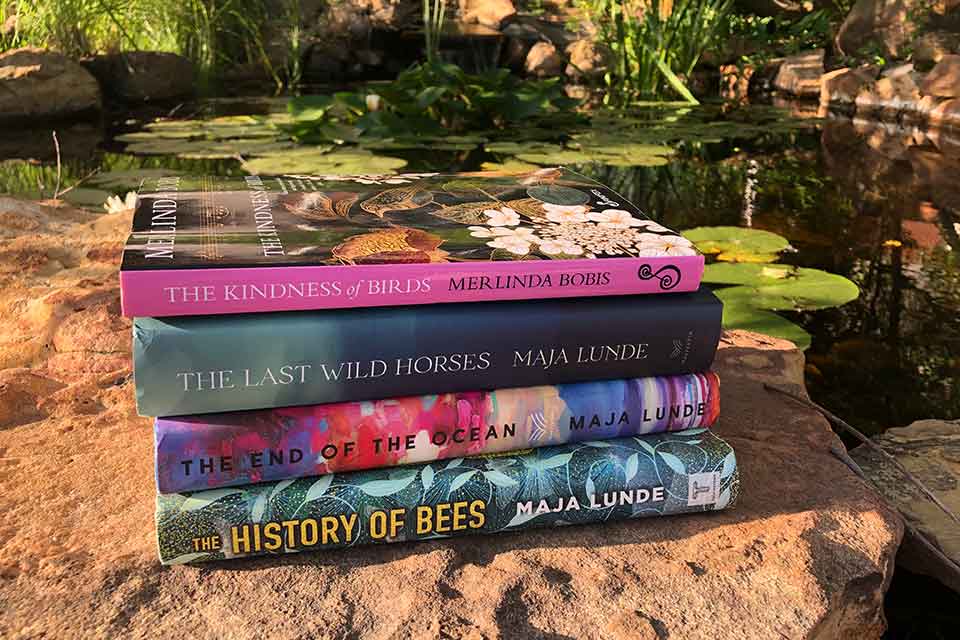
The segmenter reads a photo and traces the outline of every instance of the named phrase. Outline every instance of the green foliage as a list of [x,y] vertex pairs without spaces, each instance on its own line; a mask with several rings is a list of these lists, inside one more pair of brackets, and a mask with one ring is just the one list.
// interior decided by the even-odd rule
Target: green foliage
[[706,253],[718,253],[721,260],[728,260],[707,265],[703,277],[703,283],[723,286],[714,292],[724,302],[723,321],[725,327],[751,330],[791,340],[801,349],[810,347],[810,335],[803,329],[774,311],[809,311],[841,306],[859,297],[859,287],[845,277],[820,270],[773,263],[780,252],[790,247],[786,239],[774,233],[746,228],[717,226],[691,229],[683,234]]
[[424,27],[425,49],[427,61],[430,65],[439,61],[439,47],[444,21],[446,8],[446,4],[445,0],[422,0],[423,6],[422,15]]
[[795,54],[817,48],[829,48],[834,32],[834,23],[839,24],[848,12],[838,8],[814,10],[798,18],[794,16],[760,16],[753,14],[730,14],[726,20],[724,39],[745,41],[752,53],[742,56],[741,61],[745,63],[762,64],[770,58]]
[[718,35],[732,4],[732,0],[578,0],[597,29],[599,41],[612,53],[612,70],[604,77],[610,95],[622,100],[634,100],[640,97],[660,97],[673,93],[692,104],[698,103],[682,81],[692,73],[703,52],[718,43]]
[[402,72],[396,80],[370,91],[348,92],[294,99],[289,106],[294,122],[288,129],[301,141],[355,141],[362,137],[387,139],[483,132],[499,129],[512,124],[529,123],[539,117],[561,115],[570,112],[577,102],[565,96],[558,79],[540,80],[523,80],[502,69],[476,74],[468,74],[455,64],[425,63]]
[[718,260],[730,262],[760,263],[771,262],[777,259],[777,254],[787,249],[789,245],[786,239],[772,232],[732,226],[719,226],[715,227],[700,227],[684,232],[685,237],[696,244],[704,254],[717,254]]
[[[254,0],[56,0],[14,0],[0,3],[0,24],[15,14],[17,26],[12,33],[0,39],[0,50],[24,46],[37,46],[55,49],[74,57],[107,52],[138,50],[168,51],[180,54],[193,61],[202,73],[211,74],[226,66],[241,63],[260,64],[279,84],[300,73],[297,61],[287,70],[275,70],[266,54],[261,26],[269,19],[278,16],[270,13],[265,3]],[[291,48],[298,48],[299,0],[282,0],[279,4],[281,21],[291,25]]]

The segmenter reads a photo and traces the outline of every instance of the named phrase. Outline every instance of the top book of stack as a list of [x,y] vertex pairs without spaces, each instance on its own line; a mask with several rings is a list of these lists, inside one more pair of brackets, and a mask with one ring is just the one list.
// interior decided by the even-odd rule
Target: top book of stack
[[694,291],[699,286],[705,258],[683,237],[651,220],[616,192],[566,169],[545,169],[521,175],[411,173],[387,176],[173,177],[149,179],[142,186],[121,269],[123,315],[160,317],[443,303]]

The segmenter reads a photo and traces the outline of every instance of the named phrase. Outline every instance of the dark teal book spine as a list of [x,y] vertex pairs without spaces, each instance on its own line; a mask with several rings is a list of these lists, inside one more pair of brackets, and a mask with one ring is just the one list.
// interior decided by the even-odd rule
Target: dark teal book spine
[[497,455],[461,458],[435,463],[334,474],[191,493],[158,495],[156,519],[160,560],[164,565],[345,547],[365,544],[422,540],[472,534],[516,531],[529,528],[584,524],[656,516],[718,510],[732,506],[738,498],[739,478],[736,457],[730,445],[703,428],[680,432],[577,443]]
[[497,302],[280,313],[135,319],[133,353],[138,409],[142,415],[169,416],[367,400],[510,387],[527,387],[599,380],[688,374],[710,369],[721,332],[722,305],[708,289],[696,292],[662,295]]

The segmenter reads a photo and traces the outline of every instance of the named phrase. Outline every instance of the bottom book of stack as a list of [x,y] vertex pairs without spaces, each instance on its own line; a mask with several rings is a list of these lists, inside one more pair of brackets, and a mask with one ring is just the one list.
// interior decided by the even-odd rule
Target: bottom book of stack
[[409,541],[481,533],[511,532],[527,528],[571,525],[724,509],[736,503],[740,478],[733,448],[707,429],[698,429],[582,442],[388,468],[371,469],[183,493],[160,494],[157,499],[157,533],[161,562],[170,564],[354,546],[363,544]]

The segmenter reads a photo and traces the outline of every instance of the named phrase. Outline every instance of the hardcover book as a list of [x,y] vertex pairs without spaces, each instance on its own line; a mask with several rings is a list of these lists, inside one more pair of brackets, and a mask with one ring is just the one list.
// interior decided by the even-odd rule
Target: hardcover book
[[614,191],[565,169],[546,169],[520,175],[411,173],[392,176],[297,176],[225,178],[163,177],[143,182],[121,268],[122,309],[126,316],[198,315],[455,302],[691,291],[699,286],[705,260],[688,240],[651,220]]
[[715,373],[683,375],[441,394],[414,397],[157,419],[155,425],[157,486],[160,493],[171,493],[422,462],[487,453],[493,453],[593,439],[602,439],[711,426],[719,414],[719,380]]
[[697,292],[658,296],[608,296],[589,300],[560,299],[217,316],[135,319],[133,352],[138,408],[143,415],[170,416],[400,397],[451,392],[680,374],[709,370],[721,332],[722,303],[705,287]]
[[727,443],[703,429],[545,447],[516,453],[454,459],[440,463],[342,473],[184,494],[158,495],[156,520],[161,563],[171,564],[352,546],[361,544],[421,540],[479,533],[511,532],[534,527],[571,525],[722,509],[733,505],[738,498],[739,478],[735,453]]

